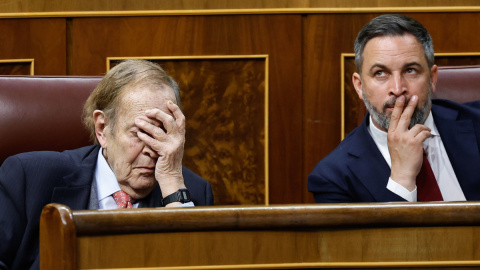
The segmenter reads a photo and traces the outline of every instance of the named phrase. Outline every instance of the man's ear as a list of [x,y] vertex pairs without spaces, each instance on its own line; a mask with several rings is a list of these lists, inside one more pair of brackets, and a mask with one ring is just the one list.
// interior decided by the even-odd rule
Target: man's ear
[[95,130],[95,135],[102,148],[106,149],[107,147],[107,134],[108,130],[106,117],[102,110],[95,110],[93,114]]
[[438,75],[438,69],[437,65],[433,65],[430,71],[430,79],[432,86],[432,91],[434,92],[436,91],[436,87]]
[[352,82],[355,89],[357,93],[357,94],[361,100],[363,100],[362,85],[361,77],[359,73],[355,72],[352,77]]

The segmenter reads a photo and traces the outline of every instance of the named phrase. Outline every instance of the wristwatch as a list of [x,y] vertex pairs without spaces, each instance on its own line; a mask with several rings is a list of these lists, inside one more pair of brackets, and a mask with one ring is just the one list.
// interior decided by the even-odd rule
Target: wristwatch
[[165,206],[170,203],[175,202],[179,202],[184,203],[191,202],[191,199],[189,191],[186,189],[179,189],[179,190],[169,195],[162,199],[162,203],[164,207]]

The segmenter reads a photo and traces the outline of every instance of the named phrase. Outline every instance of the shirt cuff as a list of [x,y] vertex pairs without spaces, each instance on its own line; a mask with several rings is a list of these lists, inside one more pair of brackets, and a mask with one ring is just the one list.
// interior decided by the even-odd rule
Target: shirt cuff
[[193,207],[195,206],[193,202],[191,201],[177,206],[175,207]]
[[396,182],[391,178],[390,177],[387,185],[387,189],[388,189],[399,196],[406,200],[410,202],[416,202],[417,200],[417,188],[415,185],[415,189],[411,192],[403,186]]

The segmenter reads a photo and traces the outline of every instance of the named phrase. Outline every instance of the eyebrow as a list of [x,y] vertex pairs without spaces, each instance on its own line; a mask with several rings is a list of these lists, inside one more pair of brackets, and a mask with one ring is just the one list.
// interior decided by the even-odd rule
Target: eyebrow
[[419,63],[415,62],[411,62],[406,64],[405,63],[404,68],[415,66],[422,70],[423,70],[423,68]]
[[373,69],[377,68],[389,70],[387,67],[387,66],[380,64],[375,64],[369,69],[369,73],[370,73],[374,70]]
[[[406,63],[403,67],[403,69],[410,67],[415,66],[422,70],[423,70],[423,67],[417,62],[408,62],[410,63]],[[388,70],[390,69],[386,66],[382,64],[374,64],[369,70],[370,74],[373,70],[373,69],[378,68]]]

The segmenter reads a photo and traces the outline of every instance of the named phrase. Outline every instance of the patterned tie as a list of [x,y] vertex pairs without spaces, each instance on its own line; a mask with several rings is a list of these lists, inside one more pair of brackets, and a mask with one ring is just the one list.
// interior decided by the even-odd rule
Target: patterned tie
[[416,178],[417,192],[418,201],[444,201],[440,191],[439,187],[432,170],[425,151],[423,151],[423,163],[420,171]]
[[124,208],[133,208],[133,204],[135,203],[135,199],[131,198],[128,194],[122,191],[118,191],[113,194],[112,195],[117,205],[117,209]]

